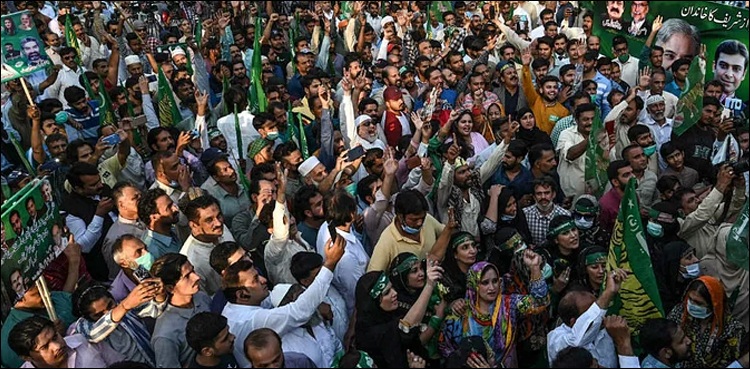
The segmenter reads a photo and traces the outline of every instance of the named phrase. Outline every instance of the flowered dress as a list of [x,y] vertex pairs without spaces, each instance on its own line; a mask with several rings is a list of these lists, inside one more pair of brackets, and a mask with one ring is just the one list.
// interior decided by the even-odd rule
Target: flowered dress
[[[488,268],[496,269],[494,265],[486,262],[480,262],[473,265],[468,272],[466,298],[468,306],[466,314],[459,316],[452,314],[445,319],[439,340],[439,346],[443,357],[447,357],[456,350],[464,337],[475,336],[481,336],[493,350],[498,363],[505,367],[518,367],[518,360],[516,353],[516,335],[519,315],[535,314],[546,310],[542,309],[549,304],[549,297],[547,285],[542,279],[530,283],[529,288],[530,294],[499,294],[495,302],[490,305],[490,314],[483,314],[478,311],[478,290],[482,272]],[[501,285],[500,291],[504,291]]]

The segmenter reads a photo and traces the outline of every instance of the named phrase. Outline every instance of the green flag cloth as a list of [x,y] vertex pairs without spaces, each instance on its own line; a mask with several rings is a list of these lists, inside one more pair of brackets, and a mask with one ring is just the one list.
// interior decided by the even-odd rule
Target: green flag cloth
[[627,186],[621,204],[611,240],[606,270],[610,272],[614,269],[624,269],[628,274],[607,313],[619,315],[626,319],[636,337],[641,327],[647,319],[664,317],[664,313],[643,227],[636,190],[637,181],[632,177]]
[[248,95],[250,111],[254,114],[266,111],[267,105],[267,101],[262,84],[262,72],[261,51],[260,40],[262,37],[262,27],[261,18],[257,16],[256,20],[255,37],[253,49],[251,76],[251,83],[250,90]]
[[85,90],[90,99],[99,101],[101,104],[101,98],[98,93],[94,92],[92,87],[88,78],[85,73],[81,74],[83,81]]
[[601,197],[608,181],[607,169],[609,164],[608,156],[609,154],[609,141],[608,134],[602,122],[600,110],[597,108],[589,139],[585,160],[585,181],[587,186],[590,190],[597,198]]
[[748,223],[750,219],[748,212],[748,202],[746,201],[743,209],[730,231],[727,237],[726,246],[727,260],[738,267],[745,270],[750,270],[750,261],[748,245],[749,237],[749,232]]
[[111,100],[104,86],[104,81],[100,81],[99,86],[99,95],[101,96],[100,113],[100,126],[114,125],[117,121],[113,108]]
[[124,83],[122,83],[121,86],[125,95],[127,107],[128,116],[132,118],[133,117],[135,117],[135,114],[133,105],[129,98],[129,93],[127,88],[126,88]]
[[163,127],[171,127],[182,122],[182,117],[175,100],[172,88],[162,69],[159,66],[158,75],[158,88],[157,92],[158,108],[160,124]]
[[19,142],[15,138],[13,135],[8,135],[11,141],[11,142],[15,149],[23,164],[27,171],[30,176],[35,176],[36,172],[27,159],[25,153],[21,147]]
[[74,48],[76,51],[76,62],[79,66],[83,63],[81,61],[82,59],[82,52],[77,38],[74,31],[71,20],[72,14],[68,14],[66,17],[65,26],[65,30],[64,34],[66,43],[68,46]]
[[199,19],[195,21],[196,23],[194,37],[199,50],[202,50],[202,42],[203,28],[202,23],[200,19]]
[[306,134],[305,135],[304,124],[301,115],[301,113],[297,113],[297,122],[299,126],[299,133],[300,137],[299,139],[300,145],[300,149],[303,159],[304,160],[309,159],[310,155],[307,143]]
[[699,57],[695,57],[691,63],[686,82],[686,86],[684,91],[680,97],[676,106],[676,112],[673,124],[673,133],[678,136],[682,135],[686,131],[700,120],[702,115],[704,91],[705,75],[705,62]]

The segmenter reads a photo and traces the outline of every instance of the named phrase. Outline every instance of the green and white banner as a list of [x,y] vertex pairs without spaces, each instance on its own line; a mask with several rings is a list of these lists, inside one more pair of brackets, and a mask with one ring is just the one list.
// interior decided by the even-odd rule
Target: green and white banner
[[59,214],[58,205],[55,201],[52,194],[52,187],[49,181],[36,179],[2,205],[2,262],[1,266],[2,282],[12,301],[22,297],[25,291],[41,276],[43,271],[55,258],[61,254],[67,245],[67,240],[63,235],[63,226]]
[[45,70],[45,68],[52,64],[44,49],[44,44],[41,39],[29,11],[24,11],[7,15],[1,16],[2,24],[2,28],[0,32],[2,41],[2,66],[1,75],[2,83],[38,72]]

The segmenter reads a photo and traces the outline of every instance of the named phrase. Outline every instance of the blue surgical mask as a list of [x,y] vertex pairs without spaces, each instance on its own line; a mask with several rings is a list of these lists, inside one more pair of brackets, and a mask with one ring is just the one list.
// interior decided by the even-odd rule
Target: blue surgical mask
[[648,234],[656,238],[661,238],[664,234],[663,226],[661,224],[651,221],[649,221],[647,225],[647,230]]
[[514,220],[515,218],[515,216],[507,215],[502,215],[501,217],[501,221],[506,222],[510,222]]
[[268,132],[267,137],[268,140],[273,141],[274,141],[279,138],[279,132],[277,131],[273,131],[275,132]]
[[546,280],[552,277],[553,275],[553,268],[547,263],[545,263],[543,268],[542,271],[542,275],[544,280]]
[[686,266],[686,272],[681,272],[682,277],[685,279],[694,279],[700,276],[700,267],[699,263],[696,263]]
[[706,307],[701,306],[694,304],[692,300],[688,298],[687,305],[687,310],[689,315],[696,319],[705,319],[711,316],[712,312]]
[[65,111],[59,111],[55,116],[55,122],[59,124],[63,124],[67,122],[69,117],[67,112]]
[[155,260],[154,256],[149,252],[146,251],[145,253],[135,260],[136,264],[143,266],[146,270],[150,270]]
[[580,229],[581,230],[588,230],[592,228],[594,224],[594,222],[593,218],[589,219],[587,219],[584,217],[576,217],[575,220],[576,227]]
[[401,223],[402,223],[401,227],[404,232],[408,234],[413,235],[420,233],[422,227],[418,228],[414,228],[407,225],[406,225],[405,221],[402,220]]

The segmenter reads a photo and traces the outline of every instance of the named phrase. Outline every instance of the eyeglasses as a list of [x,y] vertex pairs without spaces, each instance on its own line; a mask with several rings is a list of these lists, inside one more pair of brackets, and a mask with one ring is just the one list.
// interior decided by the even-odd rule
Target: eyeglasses
[[627,47],[624,48],[614,48],[615,52],[621,53],[629,51]]

